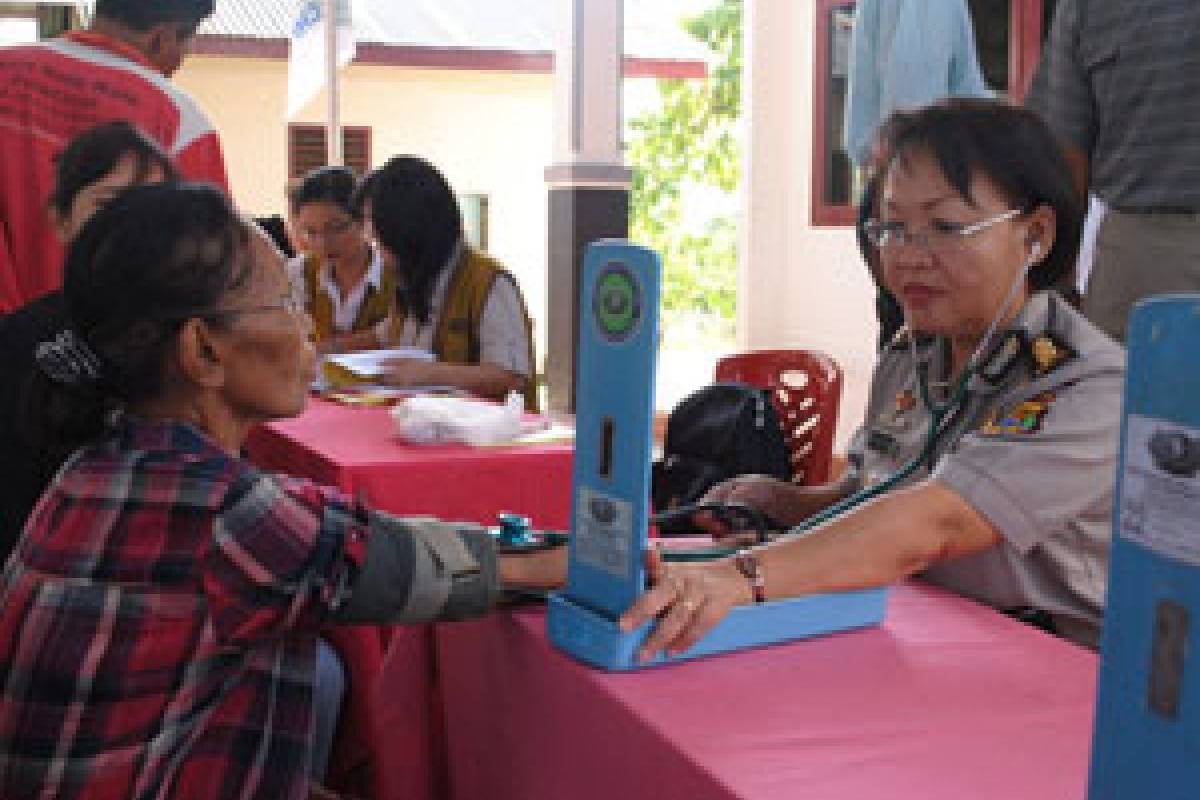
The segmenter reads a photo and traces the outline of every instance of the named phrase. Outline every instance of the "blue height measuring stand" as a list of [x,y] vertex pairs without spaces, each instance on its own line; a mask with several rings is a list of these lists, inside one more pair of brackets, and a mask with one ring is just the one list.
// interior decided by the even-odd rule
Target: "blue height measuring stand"
[[[649,632],[650,625],[626,634],[618,629],[617,619],[645,589],[646,577],[642,555],[647,540],[660,276],[659,258],[652,251],[626,242],[608,241],[590,244],[585,255],[580,318],[572,524],[567,587],[547,600],[548,637],[558,648],[587,663],[610,670],[630,670],[644,665],[636,660],[636,651]],[[823,595],[738,607],[692,649],[671,659],[659,657],[650,664],[681,660],[876,624],[882,619],[887,599],[884,589]]]
[[1105,617],[1088,800],[1192,800],[1200,796],[1200,370],[1200,295],[1159,297],[1138,304],[1130,318],[1125,403],[1110,574]]

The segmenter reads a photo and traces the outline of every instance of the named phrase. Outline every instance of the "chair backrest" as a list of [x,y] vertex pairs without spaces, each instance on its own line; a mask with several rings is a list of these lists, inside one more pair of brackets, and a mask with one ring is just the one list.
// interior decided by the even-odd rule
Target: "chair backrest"
[[716,381],[737,381],[770,389],[785,437],[791,452],[793,479],[795,483],[808,486],[822,484],[830,479],[833,444],[842,387],[842,370],[833,359],[823,353],[806,350],[763,350],[731,355],[721,359],[716,365],[715,376]]

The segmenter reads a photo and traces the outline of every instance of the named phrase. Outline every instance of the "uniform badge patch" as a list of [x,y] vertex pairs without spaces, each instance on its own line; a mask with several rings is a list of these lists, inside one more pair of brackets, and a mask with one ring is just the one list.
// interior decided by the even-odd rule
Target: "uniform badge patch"
[[1042,376],[1056,369],[1062,364],[1075,356],[1075,352],[1069,347],[1049,335],[1042,334],[1032,341],[1030,347],[1037,375]]
[[1044,418],[1055,398],[1054,392],[1043,392],[1007,411],[995,411],[980,429],[980,433],[994,435],[1004,434],[1008,435],[1029,434],[1039,431]]

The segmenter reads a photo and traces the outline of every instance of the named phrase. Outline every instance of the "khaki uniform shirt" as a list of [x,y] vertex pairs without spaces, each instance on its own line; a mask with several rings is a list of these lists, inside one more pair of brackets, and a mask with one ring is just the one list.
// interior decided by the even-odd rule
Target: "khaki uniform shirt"
[[[959,494],[996,528],[1003,540],[988,551],[934,565],[924,578],[1002,610],[1030,609],[1047,612],[1058,633],[1094,648],[1098,641],[1105,597],[1124,373],[1124,350],[1053,293],[1034,294],[1009,331],[983,359],[980,373],[969,382],[967,399],[960,410],[949,414],[930,458],[908,479],[911,484],[930,477]],[[931,414],[921,400],[905,332],[882,355],[873,377],[866,422],[852,440],[849,455],[862,486],[880,481],[922,452],[928,437]],[[948,343],[937,338],[917,345],[917,362],[928,363],[932,400],[945,401],[954,389],[944,386],[948,365]]]

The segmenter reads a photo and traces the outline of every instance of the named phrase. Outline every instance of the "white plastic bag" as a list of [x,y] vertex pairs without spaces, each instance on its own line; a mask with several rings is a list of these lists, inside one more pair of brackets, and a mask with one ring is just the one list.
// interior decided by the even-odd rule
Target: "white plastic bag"
[[459,442],[477,446],[497,445],[512,441],[530,430],[524,423],[524,400],[518,392],[511,392],[503,405],[485,401],[456,397],[417,395],[398,403],[391,411],[398,435],[411,442],[426,444],[430,443]]

